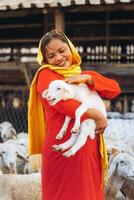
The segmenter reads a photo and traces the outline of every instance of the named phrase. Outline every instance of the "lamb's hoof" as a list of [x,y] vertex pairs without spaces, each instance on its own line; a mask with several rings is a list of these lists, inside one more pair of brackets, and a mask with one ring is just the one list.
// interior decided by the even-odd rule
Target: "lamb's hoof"
[[57,140],[61,140],[63,137],[63,135],[57,135],[56,138]]
[[91,134],[90,137],[92,140],[95,139],[95,134]]
[[71,131],[71,133],[77,134],[78,132],[79,134],[80,128],[72,128]]
[[63,154],[64,157],[68,158],[72,156],[73,155],[71,151],[69,151],[71,150],[67,151],[64,153]]
[[59,132],[56,137],[56,139],[61,140],[65,134],[67,132],[65,131],[61,131],[63,132]]
[[60,151],[61,149],[59,145],[53,145],[52,147],[53,151]]

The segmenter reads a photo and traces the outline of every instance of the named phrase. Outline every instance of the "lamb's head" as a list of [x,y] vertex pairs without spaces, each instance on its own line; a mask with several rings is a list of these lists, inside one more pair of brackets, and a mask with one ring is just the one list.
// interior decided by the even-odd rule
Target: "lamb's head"
[[42,96],[42,97],[47,99],[50,105],[54,105],[60,101],[61,100],[65,100],[73,98],[73,96],[70,86],[69,88],[69,84],[64,82],[63,80],[56,80],[52,81],[49,85],[49,88],[48,89],[43,91]]
[[114,174],[118,176],[118,177],[125,178],[130,177],[134,177],[134,159],[133,155],[131,155],[127,153],[120,153],[116,155],[115,156],[115,157],[110,159],[109,164],[109,177],[113,175]]
[[6,167],[12,171],[13,172],[15,172],[16,166],[17,153],[15,147],[11,144],[7,144],[4,143],[0,144],[0,157],[1,161],[0,161],[2,166],[5,167]]
[[[17,156],[21,157],[22,159],[26,160],[26,158],[22,155],[21,154],[16,147],[17,146],[13,146],[15,145],[8,143],[10,144],[6,143],[0,143],[0,164],[3,168],[4,170],[5,166],[9,171],[10,169],[10,173],[16,173],[16,166]],[[4,174],[4,171],[3,172]]]
[[15,129],[13,127],[11,123],[7,121],[6,121],[0,124],[0,134],[3,141],[3,142],[7,141],[7,140],[15,137],[16,138],[17,133]]

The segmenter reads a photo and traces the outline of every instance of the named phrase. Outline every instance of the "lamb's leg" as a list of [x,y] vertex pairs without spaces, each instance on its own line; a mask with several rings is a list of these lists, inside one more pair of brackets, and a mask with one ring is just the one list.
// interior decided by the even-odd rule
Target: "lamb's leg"
[[65,119],[64,123],[61,129],[60,128],[60,132],[57,134],[56,139],[60,139],[58,140],[62,139],[66,132],[68,126],[71,119],[70,117],[66,116]]
[[65,157],[69,157],[73,155],[86,143],[87,139],[87,138],[89,135],[91,139],[94,139],[95,137],[94,131],[95,129],[95,125],[94,120],[90,120],[88,119],[84,121],[83,121],[81,126],[81,130],[77,138],[77,140],[73,146],[67,151],[63,154]]
[[88,132],[88,134],[92,140],[93,139],[95,138],[95,132],[96,126],[95,121],[91,119],[86,119],[88,120],[83,121],[87,123],[88,129],[87,128]]
[[83,103],[76,109],[75,114],[75,122],[73,128],[71,130],[72,133],[78,133],[80,130],[80,120],[82,115],[86,112],[89,107],[90,106],[84,103]]
[[81,126],[81,130],[74,145],[67,151],[63,154],[63,156],[68,157],[69,157],[75,154],[86,142],[88,135],[88,128],[86,123],[84,122],[86,121],[84,121]]
[[56,151],[61,151],[59,150],[63,151],[68,149],[73,146],[77,139],[78,135],[79,134],[72,134],[70,138],[70,139],[63,143],[58,145],[53,145],[52,148]]

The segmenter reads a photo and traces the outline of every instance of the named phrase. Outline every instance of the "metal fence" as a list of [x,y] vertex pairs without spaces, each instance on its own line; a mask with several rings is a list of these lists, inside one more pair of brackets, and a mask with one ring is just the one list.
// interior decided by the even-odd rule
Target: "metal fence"
[[22,91],[19,90],[15,91],[4,91],[0,92],[0,123],[2,123],[4,121],[8,121],[12,123],[17,132],[27,132],[28,129],[27,124],[27,115],[28,105],[29,91]]

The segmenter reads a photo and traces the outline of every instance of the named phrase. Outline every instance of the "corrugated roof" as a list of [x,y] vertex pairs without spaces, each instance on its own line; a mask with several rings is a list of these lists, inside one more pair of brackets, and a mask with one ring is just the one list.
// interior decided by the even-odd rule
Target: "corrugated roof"
[[60,4],[60,5],[64,7],[71,6],[72,4],[81,5],[89,4],[90,5],[99,5],[103,3],[104,4],[114,4],[118,2],[119,3],[129,3],[133,1],[134,0],[16,0],[0,0],[0,10],[5,10],[9,8],[12,9],[16,9],[20,8],[20,6],[24,8],[29,8],[33,6],[34,5],[39,8],[44,8],[45,6],[56,7]]

